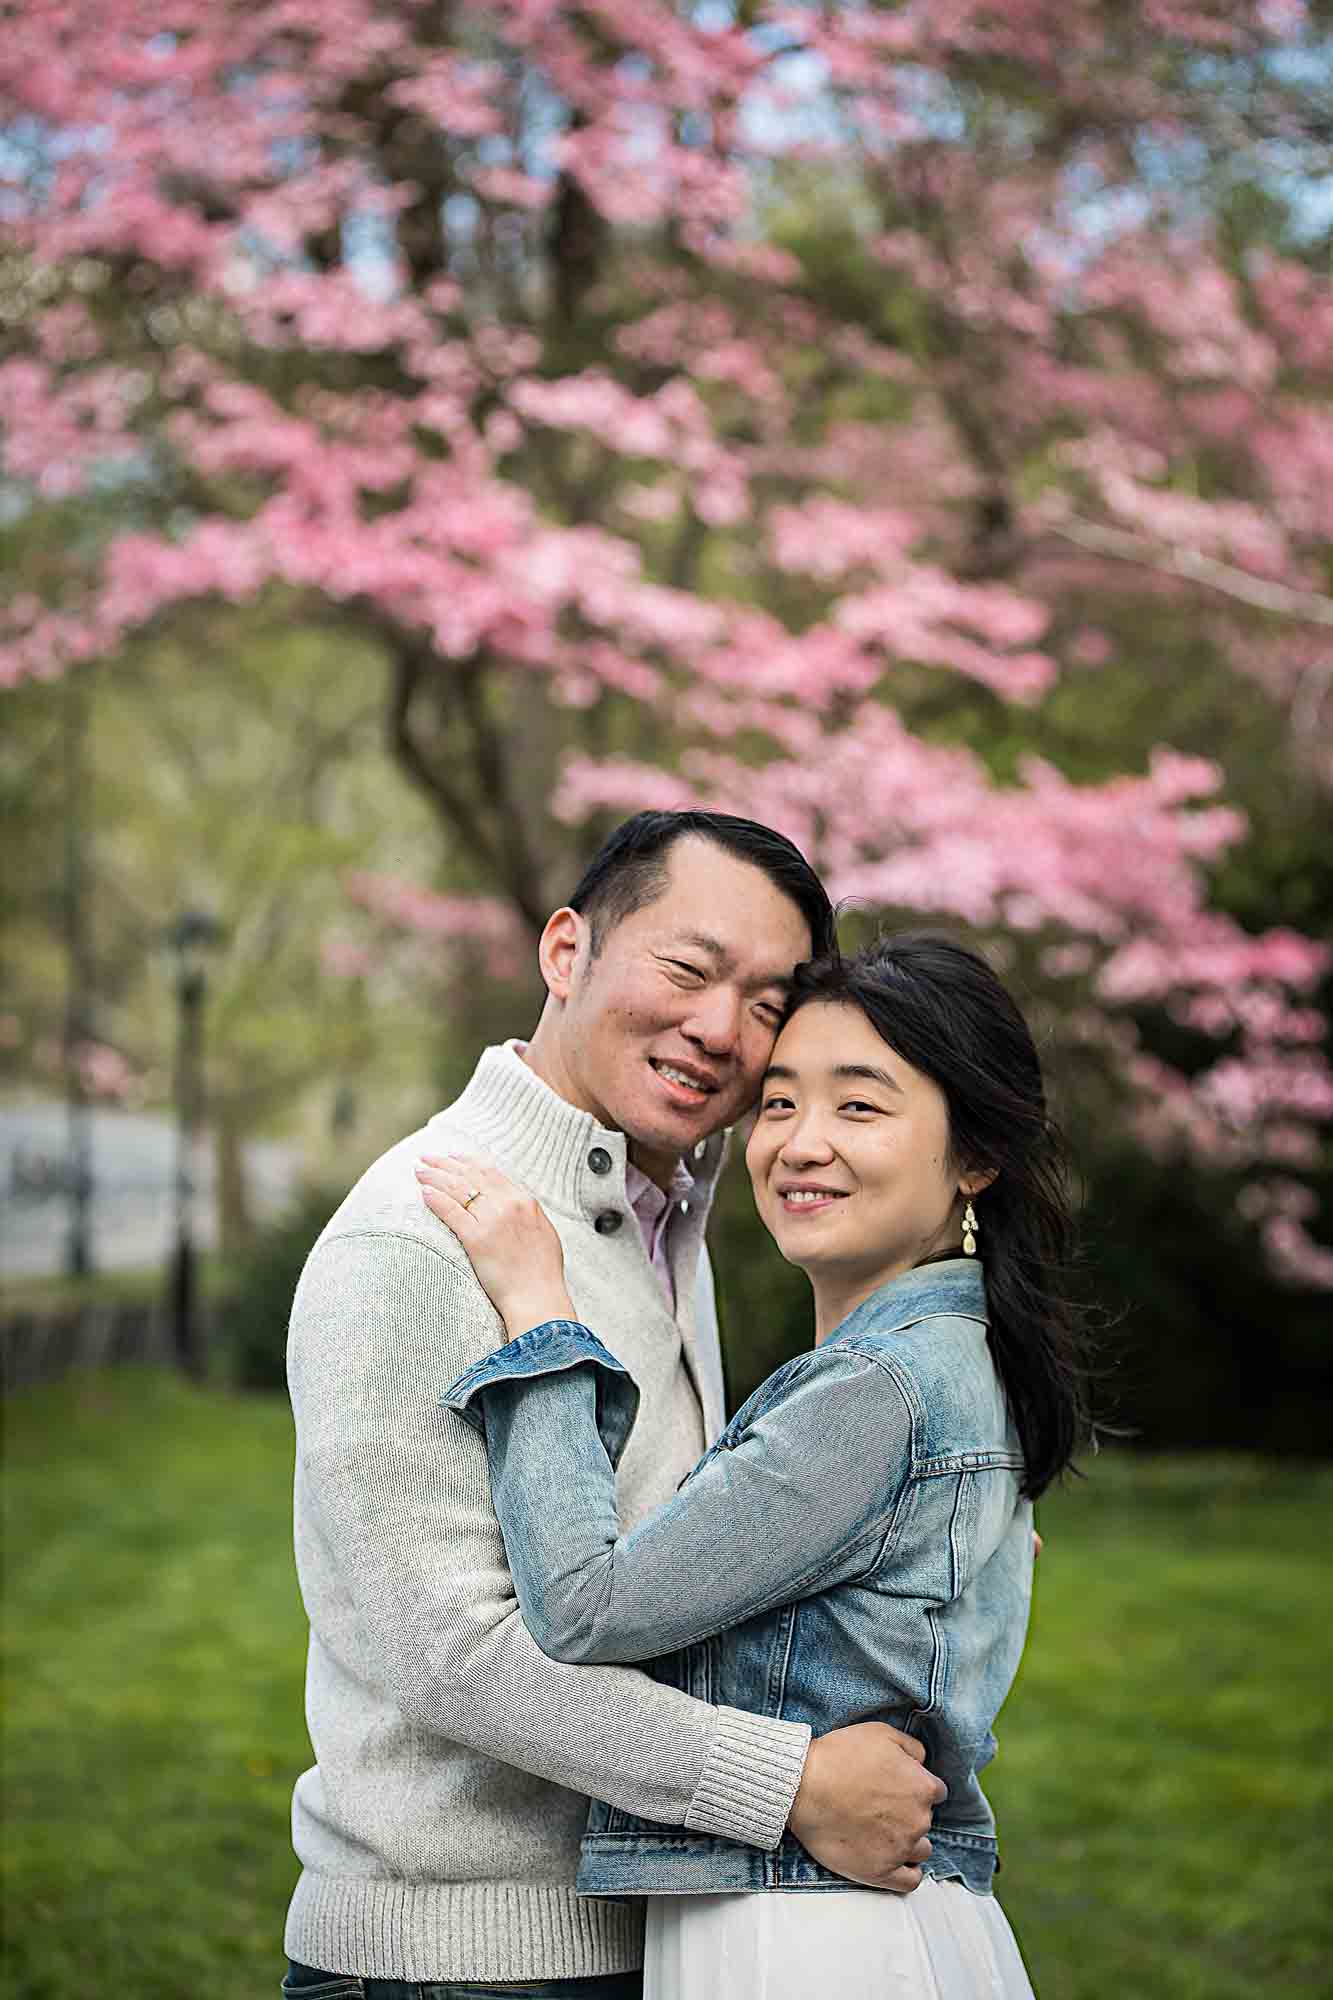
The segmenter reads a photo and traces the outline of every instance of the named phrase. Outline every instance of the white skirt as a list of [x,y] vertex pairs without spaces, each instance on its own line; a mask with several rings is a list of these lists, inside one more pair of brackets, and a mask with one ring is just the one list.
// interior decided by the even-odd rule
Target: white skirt
[[647,1902],[644,2000],[1033,2000],[1032,1989],[1011,1930],[996,1899],[973,1894],[959,1882],[928,1878],[909,1896],[864,1890],[657,1897]]

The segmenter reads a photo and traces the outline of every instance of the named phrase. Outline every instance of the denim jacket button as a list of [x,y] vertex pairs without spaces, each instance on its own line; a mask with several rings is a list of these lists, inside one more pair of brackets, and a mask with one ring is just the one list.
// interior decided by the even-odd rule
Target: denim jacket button
[[616,1233],[622,1225],[623,1217],[619,1212],[612,1210],[599,1212],[594,1221],[595,1231],[600,1235],[610,1235]]
[[600,1176],[606,1175],[612,1170],[613,1162],[611,1154],[604,1148],[599,1146],[592,1149],[589,1153],[587,1163],[592,1172]]

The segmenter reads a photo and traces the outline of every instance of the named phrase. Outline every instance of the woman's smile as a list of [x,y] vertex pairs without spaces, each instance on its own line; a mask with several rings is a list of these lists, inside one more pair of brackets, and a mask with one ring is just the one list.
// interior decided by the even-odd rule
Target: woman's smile
[[777,1192],[785,1213],[803,1216],[827,1212],[848,1198],[849,1191],[826,1187],[813,1183],[799,1182],[778,1186]]

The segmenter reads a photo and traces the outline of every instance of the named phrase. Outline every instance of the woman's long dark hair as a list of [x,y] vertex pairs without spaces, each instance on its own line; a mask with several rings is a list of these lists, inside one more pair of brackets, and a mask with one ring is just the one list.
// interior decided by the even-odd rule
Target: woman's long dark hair
[[990,1350],[1008,1399],[1025,1458],[1024,1492],[1034,1499],[1066,1466],[1089,1433],[1084,1315],[1065,1293],[1075,1237],[1068,1166],[1060,1135],[1049,1117],[1041,1068],[1030,1030],[1009,993],[984,958],[950,936],[923,931],[892,934],[850,958],[832,955],[800,966],[795,975],[788,1016],[813,1001],[854,1005],[902,1059],[936,1083],[947,1103],[951,1156],[961,1173],[995,1170],[996,1179],[973,1199],[987,1294]]

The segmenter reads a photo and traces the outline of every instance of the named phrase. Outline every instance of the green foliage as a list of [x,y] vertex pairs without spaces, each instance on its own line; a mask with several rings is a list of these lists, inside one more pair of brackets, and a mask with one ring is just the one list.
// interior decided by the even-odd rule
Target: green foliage
[[5,1990],[15,2000],[42,2000],[97,1987],[171,2000],[193,1987],[221,1999],[277,1990],[282,1908],[295,1873],[287,1833],[291,1785],[306,1756],[301,1710],[302,1621],[290,1554],[291,1419],[280,1402],[200,1396],[170,1377],[129,1369],[107,1376],[85,1376],[17,1400],[8,1410],[7,1542],[14,1558],[4,1649],[8,1688]]
[[169,1099],[175,1000],[162,937],[175,912],[201,906],[218,918],[223,938],[210,960],[205,1044],[209,1114],[243,1136],[288,1125],[293,1107],[318,1083],[332,1087],[376,1061],[381,1085],[394,1058],[395,996],[386,993],[372,1020],[361,982],[323,973],[321,950],[330,935],[358,926],[342,884],[346,870],[382,867],[428,878],[439,853],[435,826],[382,755],[378,656],[362,641],[298,620],[290,603],[266,607],[195,606],[188,622],[129,648],[120,659],[61,682],[12,691],[0,768],[0,797],[20,826],[0,883],[8,939],[0,965],[18,1033],[0,1054],[8,1073],[26,1083],[50,1073],[51,1022],[59,1019],[66,977],[61,945],[65,858],[50,831],[66,818],[71,782],[65,713],[75,699],[86,705],[86,727],[76,784],[84,828],[83,903],[89,958],[85,1032],[122,1053],[150,1105]]
[[1104,1371],[1096,1396],[1107,1423],[1130,1430],[1138,1444],[1151,1448],[1189,1446],[1322,1456],[1333,1454],[1333,1365],[1326,1294],[1276,1286],[1255,1252],[1252,1234],[1235,1211],[1236,1182],[1226,1177],[1191,1176],[1104,1141],[1095,1157],[1085,1221],[1087,1291],[1106,1308],[1110,1321],[1100,1341]]
[[757,1220],[750,1183],[737,1144],[722,1178],[709,1225],[708,1239],[717,1290],[729,1409],[734,1411],[770,1372],[810,1345],[812,1318],[810,1286],[803,1273],[784,1261]]
[[[1038,1993],[1079,2000],[1114,1992],[1154,2000],[1243,2000],[1266,1989],[1313,1997],[1325,1993],[1333,1939],[1333,1883],[1326,1832],[1333,1785],[1320,1741],[1327,1728],[1330,1652],[1316,1581],[1325,1562],[1321,1517],[1333,1495],[1331,1473],[1241,1457],[1127,1458],[1106,1454],[1040,1509],[1046,1546],[1038,1566],[1032,1632],[1017,1688],[999,1723],[1000,1756],[988,1780],[1006,1861],[997,1887],[1029,1959]],[[1262,1865],[1263,1828],[1281,1818],[1284,1866]]]
[[[193,1990],[232,2000],[277,1990],[283,1915],[296,1873],[287,1830],[291,1785],[310,1759],[300,1710],[305,1632],[289,1551],[291,1444],[288,1411],[278,1400],[201,1393],[166,1375],[126,1369],[18,1397],[8,1407],[7,1793],[5,1991],[14,2000],[57,2000],[94,1988],[162,2000]],[[1333,1473],[1242,1458],[1108,1458],[1044,1502],[1033,1633],[1018,1686],[999,1723],[1000,1755],[988,1778],[1006,1858],[999,1888],[1040,1992],[1057,2000],[1243,2000],[1268,1989],[1302,2000],[1325,1992],[1333,1929],[1326,1828],[1333,1801],[1326,1746],[1329,1640],[1318,1587]],[[1282,1825],[1282,1866],[1275,1866],[1267,1833]]]
[[285,1392],[285,1350],[288,1321],[297,1281],[314,1242],[342,1198],[341,1193],[310,1186],[278,1220],[256,1233],[244,1252],[228,1261],[226,1302],[219,1315],[219,1343],[223,1350],[225,1374],[243,1389]]

